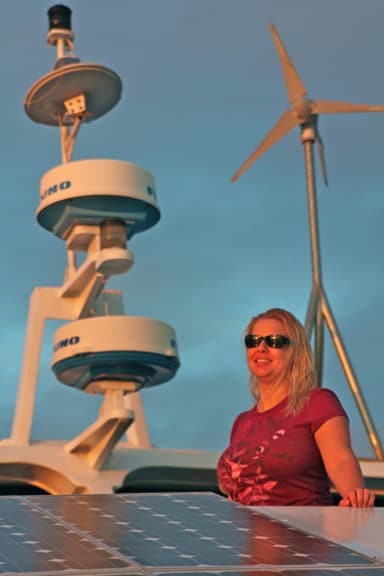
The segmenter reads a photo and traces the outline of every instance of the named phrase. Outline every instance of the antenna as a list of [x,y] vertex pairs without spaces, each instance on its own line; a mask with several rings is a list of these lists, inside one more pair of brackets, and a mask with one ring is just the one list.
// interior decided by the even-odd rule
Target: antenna
[[322,379],[324,336],[324,323],[326,323],[341,364],[365,426],[371,445],[378,460],[384,460],[384,451],[358,383],[331,309],[322,283],[316,191],[315,170],[313,152],[313,145],[317,143],[324,182],[327,186],[327,177],[322,143],[317,126],[319,114],[327,114],[361,112],[384,112],[384,106],[357,104],[324,100],[312,100],[307,97],[307,90],[293,64],[279,36],[275,26],[271,24],[270,28],[280,61],[291,107],[286,110],[269,133],[232,178],[232,182],[237,181],[261,155],[274,145],[296,126],[300,127],[305,156],[306,176],[310,231],[312,270],[312,288],[305,323],[306,332],[310,338],[314,329],[315,349],[315,364],[320,384]]

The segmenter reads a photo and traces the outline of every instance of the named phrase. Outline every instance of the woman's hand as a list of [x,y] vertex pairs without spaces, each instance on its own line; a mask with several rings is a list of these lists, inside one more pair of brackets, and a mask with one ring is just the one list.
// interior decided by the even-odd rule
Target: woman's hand
[[365,507],[374,507],[375,496],[369,489],[365,488],[356,488],[348,491],[344,497],[339,501],[339,506],[346,507],[356,507],[360,508]]
[[342,496],[338,506],[358,508],[367,507],[373,507],[375,498],[373,493],[364,487],[364,479],[357,459],[352,450],[351,445],[348,421],[344,416],[339,416],[328,419],[315,433],[315,439],[320,451],[329,477],[333,483],[338,493]]

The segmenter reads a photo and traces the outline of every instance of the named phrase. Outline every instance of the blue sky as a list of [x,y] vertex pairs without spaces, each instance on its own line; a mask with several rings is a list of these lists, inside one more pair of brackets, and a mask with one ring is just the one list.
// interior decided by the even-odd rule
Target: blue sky
[[[224,449],[234,416],[252,404],[241,336],[250,316],[275,305],[288,308],[304,321],[311,285],[311,270],[303,153],[298,128],[267,153],[235,184],[229,183],[232,175],[276,122],[288,104],[279,62],[268,27],[273,22],[312,97],[373,104],[384,104],[384,77],[382,71],[384,3],[380,0],[324,0],[321,4],[305,0],[119,0],[67,1],[71,9],[76,53],[83,61],[99,62],[117,71],[123,82],[122,100],[109,114],[81,129],[73,158],[116,158],[139,164],[155,177],[161,214],[159,225],[133,238],[129,246],[136,259],[130,273],[113,279],[109,285],[122,290],[127,314],[157,318],[171,324],[176,330],[182,367],[170,383],[142,392],[152,441],[160,447]],[[54,66],[55,50],[46,45],[48,1],[6,0],[2,3],[1,34],[2,185],[1,256],[3,281],[0,286],[2,307],[1,354],[2,371],[1,436],[9,435],[22,358],[29,296],[35,285],[62,285],[66,257],[64,243],[38,226],[35,217],[40,177],[61,161],[58,130],[33,123],[23,111],[24,98],[31,86]],[[383,248],[384,184],[382,141],[384,113],[320,117],[319,127],[324,143],[330,188],[317,181],[323,276],[326,291],[360,385],[382,439],[384,435],[382,367],[384,307],[383,299],[384,267]],[[70,438],[96,417],[100,400],[58,384],[49,370],[54,323],[47,326],[39,377],[37,404],[33,428],[33,438]],[[325,355],[324,384],[336,391],[350,415],[354,445],[360,457],[373,455],[343,373],[327,336]]]

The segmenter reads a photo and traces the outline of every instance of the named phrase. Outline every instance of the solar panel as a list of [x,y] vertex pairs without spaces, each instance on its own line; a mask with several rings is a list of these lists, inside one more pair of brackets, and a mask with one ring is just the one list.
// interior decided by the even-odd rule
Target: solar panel
[[258,566],[371,565],[372,560],[347,548],[309,534],[249,508],[238,505],[218,496],[203,493],[140,494],[79,496],[31,497],[29,501],[60,520],[67,523],[95,539],[100,540],[136,564],[151,569],[168,567],[184,569],[191,567],[210,567],[232,569]]
[[0,574],[83,575],[178,576],[182,573],[186,576],[322,576],[384,576],[384,565],[364,555],[301,530],[250,508],[240,506],[214,494],[200,493],[141,493],[136,494],[6,497],[0,498]]

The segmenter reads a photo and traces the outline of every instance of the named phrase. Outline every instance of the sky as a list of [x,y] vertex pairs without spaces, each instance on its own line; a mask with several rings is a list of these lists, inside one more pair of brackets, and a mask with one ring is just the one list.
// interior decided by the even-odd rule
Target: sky
[[[242,337],[251,316],[275,306],[289,309],[304,322],[312,282],[304,162],[299,127],[258,160],[235,185],[229,179],[289,106],[280,66],[268,25],[274,23],[311,97],[369,104],[384,104],[384,76],[382,71],[384,4],[381,0],[322,0],[204,0],[70,0],[76,55],[83,61],[96,62],[112,68],[123,79],[122,99],[109,114],[81,128],[72,159],[109,158],[132,162],[148,170],[155,178],[161,218],[155,227],[133,237],[128,246],[136,261],[128,274],[112,278],[108,286],[122,291],[126,314],[159,319],[174,326],[182,365],[172,381],[142,393],[152,443],[162,448],[224,450],[235,415],[252,405]],[[0,67],[2,71],[0,102],[2,112],[1,145],[2,205],[0,247],[3,280],[0,285],[2,316],[0,359],[2,366],[2,386],[0,434],[5,439],[10,433],[23,353],[29,298],[35,286],[61,286],[66,262],[65,243],[40,227],[36,220],[39,184],[43,174],[61,162],[59,130],[33,123],[24,111],[24,97],[34,83],[53,68],[57,51],[46,44],[49,2],[41,0],[2,0]],[[382,143],[384,113],[322,116],[318,124],[325,148],[329,187],[317,180],[321,256],[324,287],[373,421],[384,442],[384,390],[382,368],[384,337],[383,264],[384,170]],[[50,367],[53,333],[58,323],[47,323],[41,359],[32,435],[34,439],[72,438],[96,418],[101,398],[92,397],[56,382]],[[326,330],[323,384],[337,393],[350,417],[354,449],[360,457],[374,455],[338,359]]]

